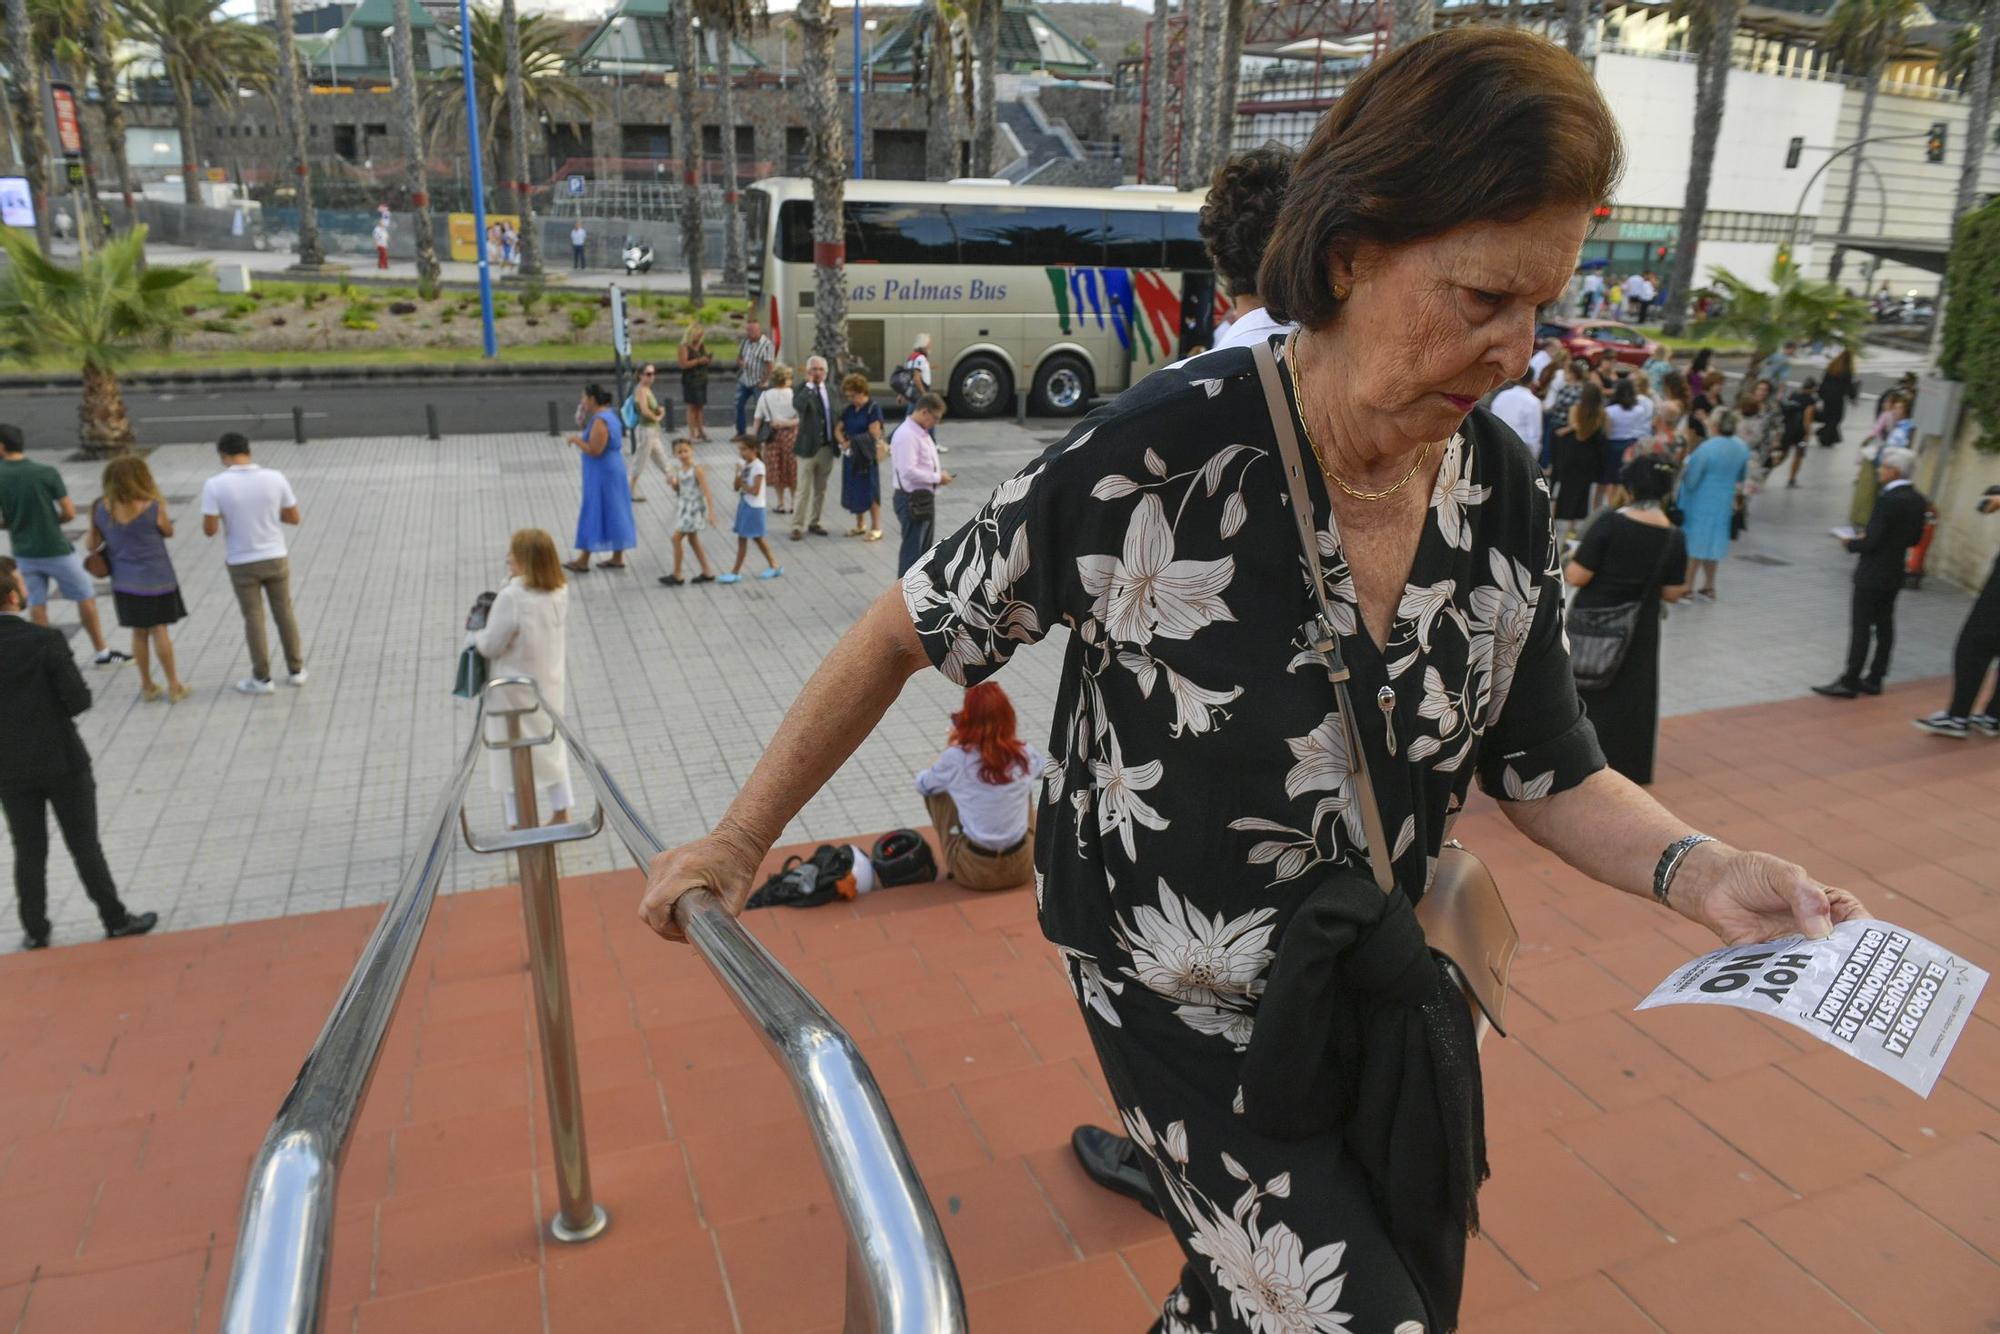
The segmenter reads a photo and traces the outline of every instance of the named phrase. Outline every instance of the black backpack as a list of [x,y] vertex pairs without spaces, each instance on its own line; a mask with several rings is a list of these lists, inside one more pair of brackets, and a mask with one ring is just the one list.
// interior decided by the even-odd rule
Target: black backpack
[[808,907],[821,906],[838,898],[853,898],[857,894],[853,875],[854,853],[851,846],[821,844],[809,858],[790,857],[780,872],[772,876],[751,896],[746,906],[752,909],[773,906]]
[[928,841],[914,830],[899,829],[881,836],[872,847],[870,855],[879,887],[884,888],[935,881],[939,878],[936,860]]
[[916,388],[916,373],[913,365],[909,361],[893,370],[889,378],[890,388],[901,399],[907,400],[914,395]]

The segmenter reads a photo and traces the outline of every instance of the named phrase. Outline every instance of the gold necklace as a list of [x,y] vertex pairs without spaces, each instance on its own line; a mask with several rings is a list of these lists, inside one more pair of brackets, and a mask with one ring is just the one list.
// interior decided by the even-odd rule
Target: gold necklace
[[1433,444],[1426,444],[1408,472],[1397,483],[1378,491],[1363,491],[1352,486],[1331,469],[1320,450],[1303,404],[1302,383],[1298,370],[1297,351],[1298,334],[1295,330],[1287,339],[1286,356],[1291,372],[1295,396],[1299,402],[1299,418],[1308,443],[1322,472],[1350,497],[1365,502],[1379,501],[1397,493],[1412,480],[1425,465]]

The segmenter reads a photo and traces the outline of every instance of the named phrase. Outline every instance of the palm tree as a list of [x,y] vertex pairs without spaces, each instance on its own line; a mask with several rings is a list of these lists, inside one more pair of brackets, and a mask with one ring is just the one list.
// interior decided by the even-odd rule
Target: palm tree
[[977,96],[973,132],[973,175],[985,177],[993,175],[995,167],[994,156],[998,131],[997,114],[997,79],[1003,0],[966,0],[972,31],[972,48],[977,74]]
[[319,269],[325,267],[325,255],[320,243],[317,215],[313,200],[308,135],[304,107],[303,82],[295,44],[292,0],[274,0],[278,73],[284,116],[283,130],[286,135],[295,177],[299,224],[297,267],[301,269]]
[[1216,134],[1218,79],[1224,12],[1231,0],[1194,0],[1194,18],[1187,37],[1190,44],[1187,56],[1193,115],[1192,133],[1183,144],[1182,187],[1192,189],[1206,182],[1212,166]]
[[1430,33],[1435,24],[1434,0],[1391,0],[1391,27],[1388,44],[1391,50]]
[[99,105],[109,149],[116,171],[128,226],[137,223],[134,200],[136,192],[126,149],[125,117],[118,87],[118,65],[112,52],[121,29],[107,0],[86,0],[88,33],[87,55],[99,96]]
[[538,230],[534,216],[532,192],[527,163],[527,147],[531,121],[527,118],[520,22],[514,0],[502,0],[501,20],[504,43],[504,75],[507,115],[509,156],[508,165],[518,221],[520,252],[516,273],[524,279],[537,279],[542,275]]
[[1565,0],[1564,13],[1565,46],[1571,53],[1579,58],[1583,57],[1591,5],[1589,0]]
[[[523,125],[530,128],[544,118],[553,119],[592,115],[596,103],[582,85],[570,76],[567,49],[561,28],[548,14],[530,14],[511,26],[518,42]],[[508,62],[509,28],[503,7],[471,9],[474,84],[483,150],[491,156],[488,166],[494,180],[502,178],[501,165],[510,162],[511,113],[508,104]],[[464,96],[460,78],[428,80],[422,90],[427,132],[433,145],[463,136]]]
[[[1856,140],[1868,139],[1883,72],[1890,60],[1902,49],[1904,28],[1918,15],[1918,0],[1836,0],[1822,35],[1822,43],[1849,72],[1865,80]],[[1864,149],[1856,148],[1849,165],[1847,187],[1837,231],[1844,235],[1851,230],[1859,189]],[[1829,280],[1837,283],[1844,266],[1845,250],[1836,247],[1827,268]]]
[[76,269],[56,264],[12,232],[0,232],[0,243],[10,264],[0,279],[0,346],[25,359],[56,358],[81,367],[83,385],[78,417],[80,444],[92,454],[122,454],[137,443],[116,374],[133,351],[145,346],[166,346],[187,321],[181,312],[181,289],[201,274],[200,268],[147,266],[143,262],[145,227],[137,226],[93,252]]
[[[177,123],[183,146],[184,199],[190,206],[201,203],[195,151],[195,94],[202,89],[233,118],[240,88],[246,83],[267,84],[278,56],[270,34],[224,13],[225,0],[128,0],[127,12],[137,33],[157,49],[175,100]],[[280,33],[281,43],[289,30]]]
[[679,209],[684,258],[689,276],[691,301],[697,308],[702,304],[705,257],[705,242],[702,213],[702,145],[694,108],[694,94],[698,71],[692,22],[692,0],[672,0],[674,56],[683,161],[684,194]]
[[1846,294],[1836,282],[1808,280],[1783,251],[1772,265],[1767,286],[1757,285],[1720,266],[1712,268],[1710,292],[1722,299],[1721,314],[1697,322],[1694,332],[1697,337],[1725,336],[1748,341],[1753,347],[1751,366],[1758,366],[1786,340],[1826,340],[1852,349],[1859,346],[1868,321],[1867,303]]
[[1208,168],[1210,173],[1228,157],[1233,148],[1243,48],[1249,15],[1254,0],[1220,0],[1226,11],[1224,15],[1217,82],[1216,109]]
[[406,185],[414,215],[413,227],[420,289],[427,297],[435,293],[441,277],[441,266],[437,257],[433,219],[428,189],[427,146],[422,130],[414,53],[415,32],[410,13],[411,0],[393,0],[394,29],[395,91],[400,134],[406,148]]
[[1663,332],[1678,336],[1685,327],[1696,257],[1704,222],[1717,144],[1724,112],[1735,32],[1743,0],[1687,0],[1685,7],[1674,10],[1674,17],[1686,16],[1697,55],[1694,116],[1690,163],[1676,247],[1668,282],[1668,299],[1662,314]]
[[52,199],[60,191],[55,182],[55,164],[47,127],[41,108],[43,71],[24,0],[6,0],[6,11],[10,66],[17,103],[18,129],[29,180],[41,184],[39,204],[35,211],[37,240],[40,250],[46,254],[51,244],[50,216]]
[[933,180],[945,180],[958,175],[958,139],[953,91],[960,10],[948,0],[924,0],[914,21],[912,40],[912,82],[924,99],[926,135],[926,177]]
[[723,194],[725,210],[725,248],[723,281],[731,287],[745,282],[745,251],[744,224],[739,203],[733,65],[733,56],[738,34],[754,35],[768,21],[765,0],[697,0],[714,50],[713,59],[718,71],[723,165]]
[[1167,142],[1166,130],[1168,91],[1168,68],[1170,61],[1170,0],[1155,0],[1150,38],[1151,49],[1147,91],[1148,121],[1143,149],[1149,184],[1165,180],[1164,166]]
[[1953,39],[1953,62],[1962,64],[1968,108],[1963,157],[1954,210],[1954,222],[1970,210],[1977,198],[1980,170],[1987,146],[1991,116],[1996,50],[2000,45],[2000,0],[1978,0],[1974,12],[1977,18],[1960,29]]
[[841,115],[833,59],[834,24],[830,0],[800,0],[795,16],[803,35],[801,68],[808,109],[809,170],[814,194],[813,232],[815,269],[813,353],[823,357],[838,375],[849,367],[846,287],[844,269],[844,187],[846,175],[845,118]]

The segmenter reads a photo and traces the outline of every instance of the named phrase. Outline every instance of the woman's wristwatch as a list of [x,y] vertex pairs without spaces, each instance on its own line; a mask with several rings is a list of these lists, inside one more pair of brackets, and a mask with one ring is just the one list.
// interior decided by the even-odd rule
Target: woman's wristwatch
[[1652,893],[1657,902],[1664,906],[1670,906],[1668,895],[1672,883],[1679,869],[1689,852],[1701,844],[1716,841],[1712,836],[1699,833],[1690,833],[1670,844],[1661,856],[1654,871]]

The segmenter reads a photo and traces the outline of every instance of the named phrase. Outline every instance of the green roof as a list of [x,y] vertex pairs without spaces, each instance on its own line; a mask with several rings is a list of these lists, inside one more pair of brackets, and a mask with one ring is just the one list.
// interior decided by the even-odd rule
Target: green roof
[[[1010,72],[1046,71],[1064,74],[1087,75],[1104,73],[1104,66],[1090,50],[1071,37],[1031,0],[1009,0],[1002,10],[998,50],[1000,68]],[[926,17],[922,8],[909,20],[901,24],[875,47],[868,57],[868,65],[888,73],[907,72],[912,66],[911,50],[917,26]]]
[[[613,68],[658,73],[676,70],[671,29],[674,10],[672,0],[622,0],[580,48],[575,58],[577,66],[587,72],[597,68]],[[641,53],[636,56],[615,54],[610,50],[613,22],[621,18],[631,21],[636,30]],[[741,40],[733,42],[730,63],[731,70],[754,70],[764,64]]]
[[[379,28],[393,28],[395,24],[395,0],[360,0],[359,4],[347,21],[348,25]],[[437,26],[427,11],[413,0],[409,6],[412,29],[431,29]]]

